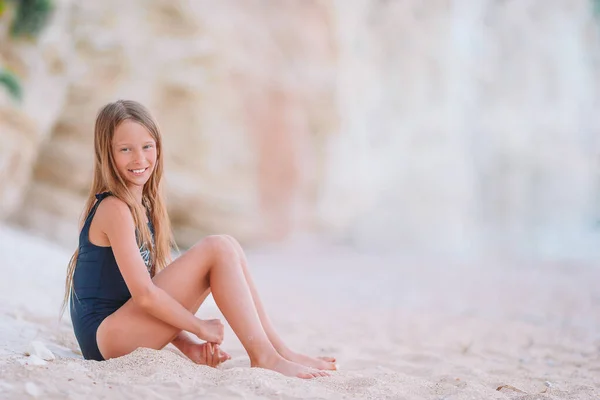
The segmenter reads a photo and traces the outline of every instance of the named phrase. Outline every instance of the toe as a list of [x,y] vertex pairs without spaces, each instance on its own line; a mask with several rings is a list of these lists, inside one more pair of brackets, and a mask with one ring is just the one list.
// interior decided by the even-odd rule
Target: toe
[[331,362],[329,363],[328,363],[325,369],[328,370],[337,370],[337,364],[335,364]]

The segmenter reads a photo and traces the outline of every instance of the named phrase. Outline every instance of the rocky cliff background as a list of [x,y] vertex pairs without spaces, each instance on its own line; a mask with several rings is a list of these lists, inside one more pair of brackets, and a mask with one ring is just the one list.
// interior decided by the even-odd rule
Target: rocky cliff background
[[427,0],[385,0],[187,1],[173,0],[89,1],[55,0],[51,22],[36,40],[10,39],[6,13],[0,16],[0,64],[12,69],[22,82],[24,99],[17,103],[0,86],[0,219],[72,247],[76,244],[78,222],[91,177],[93,124],[98,108],[120,97],[142,101],[156,115],[164,134],[167,159],[166,182],[169,207],[178,242],[185,248],[207,233],[230,233],[247,245],[275,243],[310,234],[367,250],[456,256],[501,255],[592,259],[600,254],[600,24],[588,0]]

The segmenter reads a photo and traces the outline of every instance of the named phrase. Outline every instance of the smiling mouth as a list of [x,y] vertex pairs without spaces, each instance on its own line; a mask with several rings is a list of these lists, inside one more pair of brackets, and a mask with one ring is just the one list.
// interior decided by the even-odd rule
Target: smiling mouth
[[141,175],[150,167],[145,167],[147,168],[137,169],[129,169],[127,170],[135,175]]

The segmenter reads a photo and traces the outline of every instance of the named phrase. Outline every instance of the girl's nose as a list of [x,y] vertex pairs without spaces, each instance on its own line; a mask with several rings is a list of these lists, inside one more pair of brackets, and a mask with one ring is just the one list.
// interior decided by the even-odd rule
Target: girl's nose
[[139,162],[143,161],[143,152],[140,150],[135,150],[133,153],[133,161],[135,162]]

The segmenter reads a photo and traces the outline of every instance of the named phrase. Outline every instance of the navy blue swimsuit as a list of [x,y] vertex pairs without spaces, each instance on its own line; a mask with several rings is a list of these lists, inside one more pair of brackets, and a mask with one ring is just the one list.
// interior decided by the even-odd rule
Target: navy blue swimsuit
[[[101,201],[111,194],[107,192],[96,195],[97,200],[86,219],[79,237],[79,251],[73,278],[73,288],[70,298],[70,313],[75,335],[80,346],[84,358],[100,361],[104,360],[96,341],[96,333],[99,326],[102,321],[117,310],[130,299],[131,295],[119,269],[111,247],[103,247],[92,244],[89,240],[89,229],[94,216]],[[140,251],[150,272],[150,267],[149,263],[150,259],[148,250],[143,245]],[[150,228],[152,233],[152,224]]]

